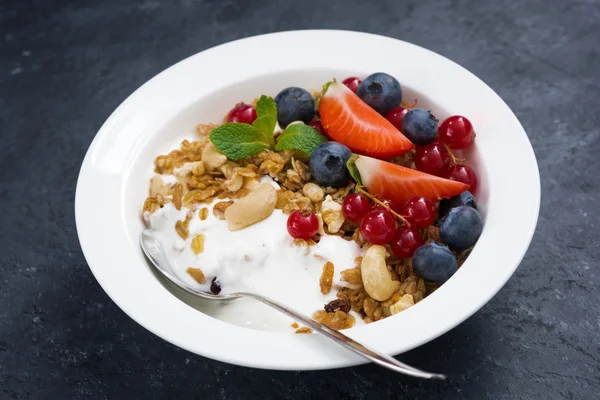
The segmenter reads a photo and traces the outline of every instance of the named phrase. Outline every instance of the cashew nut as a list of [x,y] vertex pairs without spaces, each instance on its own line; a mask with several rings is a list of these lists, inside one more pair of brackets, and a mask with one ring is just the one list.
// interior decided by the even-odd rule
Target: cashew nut
[[262,183],[255,191],[244,197],[239,200],[225,210],[225,218],[228,224],[228,228],[233,231],[241,229],[254,224],[263,220],[270,216],[275,208],[277,197],[276,189],[270,183]]
[[392,280],[391,275],[388,270],[386,264],[386,250],[384,246],[377,245],[373,245],[365,251],[361,264],[361,272],[363,284],[366,291],[373,299],[380,301],[384,301],[390,298],[400,287],[400,282]]
[[216,169],[225,164],[227,160],[227,157],[218,151],[216,147],[209,141],[205,146],[202,152],[202,161],[204,165],[205,169],[211,171]]

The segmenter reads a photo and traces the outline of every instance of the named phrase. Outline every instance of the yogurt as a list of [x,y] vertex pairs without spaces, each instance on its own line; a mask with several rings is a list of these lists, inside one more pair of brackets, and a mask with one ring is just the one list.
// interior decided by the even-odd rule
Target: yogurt
[[[287,215],[276,209],[267,219],[238,231],[229,231],[226,221],[219,219],[212,214],[213,205],[220,200],[215,200],[214,204],[206,205],[209,210],[207,220],[201,220],[198,215],[199,210],[191,211],[184,207],[179,211],[170,203],[153,213],[145,216],[146,220],[163,246],[177,276],[189,284],[209,292],[212,278],[216,276],[222,288],[221,293],[250,292],[260,294],[282,303],[308,316],[323,308],[324,304],[336,298],[337,286],[349,286],[340,280],[340,271],[355,267],[355,257],[363,255],[357,242],[345,240],[335,235],[324,235],[318,244],[311,246],[296,246],[286,229]],[[251,299],[241,299],[226,303],[210,304],[205,312],[225,321],[264,330],[293,331],[289,326],[293,322],[290,318]],[[321,294],[319,282],[323,267],[328,260],[334,264],[334,276],[333,287],[328,295]],[[185,240],[181,239],[174,229],[177,220],[184,220],[189,211],[193,214],[189,224],[189,237]],[[205,234],[204,251],[197,255],[191,250],[191,241],[198,234]],[[200,268],[208,281],[200,286],[186,271],[187,267]],[[355,314],[356,324],[362,324],[362,318]]]

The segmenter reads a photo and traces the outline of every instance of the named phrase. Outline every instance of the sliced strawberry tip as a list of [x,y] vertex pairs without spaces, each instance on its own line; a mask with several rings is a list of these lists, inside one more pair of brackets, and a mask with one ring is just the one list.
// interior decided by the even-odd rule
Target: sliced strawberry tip
[[405,153],[413,148],[413,143],[409,140],[385,118],[364,102],[353,92],[341,83],[334,81],[324,86],[324,93],[319,102],[319,114],[328,136],[332,139],[347,146],[354,152],[380,158],[391,158]]
[[363,184],[371,194],[377,197],[400,202],[404,202],[415,196],[420,196],[436,202],[443,198],[450,198],[467,190],[469,185],[459,182],[435,176],[388,162],[365,156],[358,156],[354,163],[359,172]]

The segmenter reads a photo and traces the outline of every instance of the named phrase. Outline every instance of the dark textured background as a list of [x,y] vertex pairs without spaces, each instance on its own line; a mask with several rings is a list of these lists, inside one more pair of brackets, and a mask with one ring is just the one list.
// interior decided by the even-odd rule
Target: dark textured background
[[[0,1],[0,224],[0,399],[129,399],[146,398],[259,399],[266,395],[278,398],[341,398],[386,399],[430,398],[517,399],[598,398],[600,386],[599,234],[600,126],[600,0],[552,1],[423,1],[299,1],[295,2],[245,1],[172,1],[68,0]],[[395,37],[429,48],[465,66],[494,88],[516,113],[529,135],[538,158],[542,180],[542,207],[537,232],[526,258],[503,290],[475,316],[444,336],[403,356],[404,360],[427,369],[451,373],[450,382],[426,382],[398,376],[372,365],[324,372],[280,372],[246,369],[208,360],[179,349],[144,330],[118,309],[96,283],[81,253],[75,230],[73,207],[76,177],[87,147],[104,120],[128,94],[158,72],[189,55],[230,40],[273,31],[321,27],[367,31]],[[378,57],[375,50],[356,48],[356,57]]]

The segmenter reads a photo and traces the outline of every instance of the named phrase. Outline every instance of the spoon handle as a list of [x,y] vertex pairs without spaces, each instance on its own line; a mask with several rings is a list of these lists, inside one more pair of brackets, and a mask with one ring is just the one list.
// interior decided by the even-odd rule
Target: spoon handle
[[338,331],[334,330],[319,322],[305,316],[275,301],[253,293],[239,293],[255,299],[287,315],[318,332],[349,350],[381,366],[397,372],[416,377],[430,379],[444,379],[447,377],[442,374],[431,373],[420,370],[403,363],[385,354],[379,353],[366,347]]

